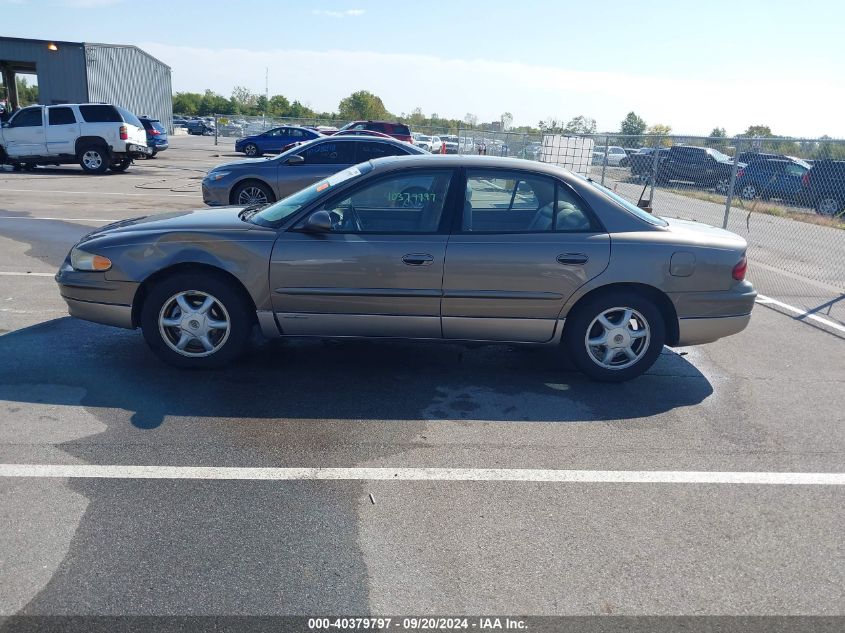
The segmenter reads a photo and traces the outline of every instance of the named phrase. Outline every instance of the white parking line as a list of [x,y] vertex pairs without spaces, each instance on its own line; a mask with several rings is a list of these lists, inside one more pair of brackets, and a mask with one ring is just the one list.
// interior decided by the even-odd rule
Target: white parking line
[[22,272],[0,272],[0,276],[19,276],[42,277],[54,277],[56,273],[44,273]]
[[810,319],[825,325],[840,332],[845,333],[845,326],[841,325],[800,308],[795,307],[772,298],[762,295],[758,295],[756,302],[762,305],[774,305],[791,312],[797,314],[799,319]]
[[587,470],[509,469],[443,468],[278,468],[173,466],[9,464],[0,464],[0,477],[130,479],[247,480],[279,481],[294,480],[365,480],[390,481],[523,482],[558,483],[624,483],[786,485],[845,486],[845,473],[750,472],[672,471],[609,471]]
[[[150,197],[149,193],[135,193],[88,191],[47,190],[9,189],[0,187],[0,191],[7,192],[35,193],[42,194],[82,195],[91,196],[101,195],[102,196],[116,196],[125,197],[129,196],[136,197]],[[187,194],[170,193],[166,194],[155,194],[162,197],[189,197],[196,198],[200,191],[195,192],[197,193]],[[161,190],[148,190],[153,192]]]

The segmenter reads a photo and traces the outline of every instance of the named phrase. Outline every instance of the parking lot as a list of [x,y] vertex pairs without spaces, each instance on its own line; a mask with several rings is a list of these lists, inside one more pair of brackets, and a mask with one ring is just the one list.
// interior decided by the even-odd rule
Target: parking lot
[[[845,330],[841,311],[830,313],[832,327],[760,304],[742,334],[703,347],[667,349],[646,376],[617,386],[590,382],[548,348],[388,342],[255,342],[249,354],[230,369],[212,372],[178,372],[155,359],[139,334],[69,318],[52,276],[75,241],[93,228],[122,218],[202,206],[199,181],[212,165],[238,158],[227,139],[173,136],[170,149],[153,160],[137,161],[126,173],[87,177],[76,165],[0,175],[0,465],[108,466],[95,477],[75,469],[0,470],[0,615],[420,614],[515,613],[542,615],[844,615],[845,468]],[[763,245],[752,251],[749,278],[778,274],[778,253]],[[700,201],[693,219],[721,224],[717,205]],[[801,307],[815,305],[820,282],[789,299]],[[660,481],[650,481],[643,471],[666,471]],[[803,225],[794,239],[816,240]]]

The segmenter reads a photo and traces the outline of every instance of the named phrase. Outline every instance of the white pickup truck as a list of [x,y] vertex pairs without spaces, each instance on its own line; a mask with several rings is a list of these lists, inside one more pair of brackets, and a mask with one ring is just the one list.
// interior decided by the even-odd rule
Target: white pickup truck
[[145,128],[135,115],[123,108],[106,104],[64,104],[49,106],[30,106],[17,111],[0,129],[0,163],[7,163],[19,168],[32,168],[36,165],[54,165],[78,163],[86,173],[101,174],[108,170],[123,172],[131,165],[133,158],[150,155],[152,151],[147,145]]

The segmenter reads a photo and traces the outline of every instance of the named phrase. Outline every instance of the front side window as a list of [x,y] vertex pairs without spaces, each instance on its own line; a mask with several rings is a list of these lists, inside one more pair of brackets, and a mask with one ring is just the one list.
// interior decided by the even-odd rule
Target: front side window
[[355,147],[353,142],[333,141],[329,141],[311,145],[301,153],[305,160],[305,164],[351,164],[355,162]]
[[26,108],[18,112],[11,120],[10,127],[14,128],[23,127],[35,127],[43,125],[42,114],[42,110],[39,106],[34,108]]
[[48,120],[50,125],[62,125],[75,124],[76,122],[75,116],[72,109],[68,107],[52,107],[48,109]]
[[595,230],[589,215],[584,206],[569,190],[549,177],[519,172],[507,172],[470,170],[468,174],[461,228],[465,232],[496,233],[527,233],[553,231],[566,232],[587,232]]
[[343,233],[435,233],[439,227],[452,174],[451,170],[405,172],[383,178],[376,182],[362,186],[353,192],[328,201],[323,207],[331,215],[333,231]]

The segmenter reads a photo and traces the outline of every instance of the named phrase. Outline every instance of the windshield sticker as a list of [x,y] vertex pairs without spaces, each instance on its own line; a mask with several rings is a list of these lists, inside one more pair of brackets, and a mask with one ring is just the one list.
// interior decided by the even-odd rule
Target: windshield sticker
[[330,186],[334,186],[361,174],[360,170],[356,167],[350,167],[326,179],[325,181]]

